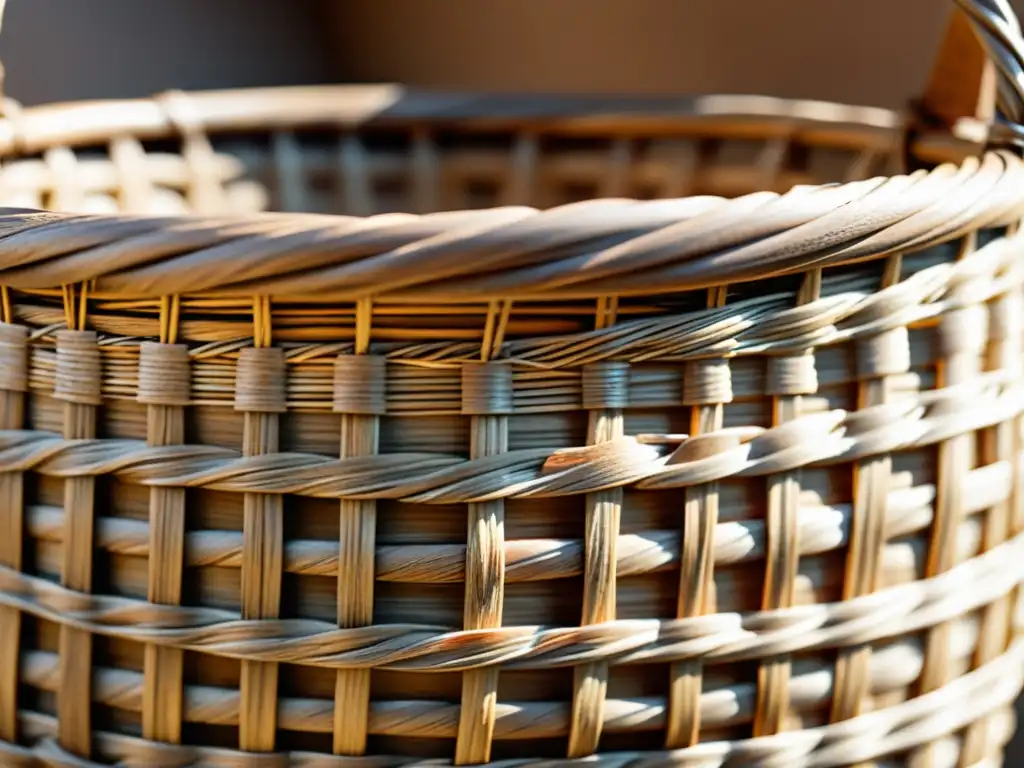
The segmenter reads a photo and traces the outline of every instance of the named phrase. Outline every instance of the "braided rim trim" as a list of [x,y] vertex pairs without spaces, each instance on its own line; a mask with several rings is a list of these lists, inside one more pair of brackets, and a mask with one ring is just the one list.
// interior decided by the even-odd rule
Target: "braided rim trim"
[[1024,216],[1024,162],[1007,152],[992,152],[984,157],[909,175],[793,190],[785,194],[757,193],[735,199],[700,197],[661,201],[595,200],[542,211],[522,206],[418,216],[393,214],[364,218],[295,214],[270,214],[245,218],[106,216],[82,216],[0,208],[0,282],[12,288],[37,289],[95,280],[94,293],[141,296],[209,295],[293,297],[311,301],[354,300],[373,294],[375,301],[478,301],[491,298],[586,298],[680,291],[878,258],[891,252],[906,252],[953,239],[978,228],[1008,225]]

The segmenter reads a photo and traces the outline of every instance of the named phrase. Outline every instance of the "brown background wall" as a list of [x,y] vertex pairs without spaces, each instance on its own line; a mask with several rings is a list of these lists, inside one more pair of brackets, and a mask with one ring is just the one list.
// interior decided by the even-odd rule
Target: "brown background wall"
[[0,40],[0,48],[7,74],[6,91],[13,97],[28,104],[82,98],[140,96],[170,88],[234,87],[326,81],[330,80],[329,51],[314,15],[315,3],[308,0],[8,0]]
[[338,43],[336,55],[344,70],[362,79],[411,79],[424,84],[446,84],[468,88],[539,89],[555,91],[654,92],[746,92],[892,106],[901,106],[926,78],[930,52],[936,48],[950,2],[941,0],[573,0],[444,0],[424,3],[417,0],[385,0],[381,2],[328,2]]
[[[498,90],[520,90],[688,93],[744,92],[899,107],[920,91],[952,2],[945,0],[508,0],[88,0],[9,0],[0,47],[8,72],[8,91],[26,104],[85,97],[138,96],[172,87],[194,88],[338,81],[398,81],[425,86]],[[1024,10],[1024,0],[1013,0],[1018,10]]]

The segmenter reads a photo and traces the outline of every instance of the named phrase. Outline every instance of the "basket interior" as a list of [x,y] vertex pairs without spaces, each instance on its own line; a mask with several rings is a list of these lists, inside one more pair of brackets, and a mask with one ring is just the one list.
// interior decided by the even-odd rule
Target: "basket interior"
[[549,207],[601,197],[648,199],[703,195],[736,196],[758,191],[784,192],[798,185],[840,182],[897,172],[902,166],[905,140],[902,117],[884,110],[740,96],[687,99],[496,96],[409,92],[387,87],[331,87],[169,95],[152,101],[85,103],[28,109],[0,129],[0,151],[9,157],[0,171],[0,199],[10,205],[93,212],[241,212],[261,209],[358,215],[403,211],[417,213],[510,205]]

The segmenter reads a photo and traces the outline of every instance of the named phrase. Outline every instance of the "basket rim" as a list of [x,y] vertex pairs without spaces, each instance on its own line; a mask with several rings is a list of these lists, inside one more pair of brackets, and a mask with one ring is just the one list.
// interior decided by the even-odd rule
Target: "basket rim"
[[122,133],[155,140],[190,131],[236,132],[314,128],[406,127],[424,125],[482,131],[530,130],[582,137],[612,134],[677,135],[708,132],[741,138],[781,135],[844,146],[891,149],[909,123],[907,116],[885,108],[742,94],[679,96],[621,96],[467,92],[420,90],[395,84],[294,86],[200,91],[171,91],[146,98],[72,101],[24,107],[13,105],[0,121],[0,154],[35,153],[54,146],[100,143]]
[[751,281],[881,258],[959,239],[980,229],[1014,226],[1024,217],[1024,160],[1001,149],[927,171],[847,183],[795,188],[787,193],[759,192],[732,199],[708,196],[661,200],[597,199],[544,210],[523,206],[423,214],[385,214],[367,217],[297,213],[165,216],[69,214],[0,207],[0,283],[9,288],[35,290],[88,282],[94,295],[268,297],[310,302],[355,301],[462,304],[496,300],[525,301],[655,295]]

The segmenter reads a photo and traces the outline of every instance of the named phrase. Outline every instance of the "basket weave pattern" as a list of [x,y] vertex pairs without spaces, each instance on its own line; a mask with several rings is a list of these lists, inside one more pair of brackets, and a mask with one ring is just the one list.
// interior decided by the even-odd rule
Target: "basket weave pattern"
[[[1021,279],[1018,237],[978,244],[968,228],[1013,226],[1024,211],[1021,162],[1004,153],[953,168],[774,197],[751,211],[749,200],[598,201],[542,212],[519,208],[393,219],[162,219],[16,214],[4,216],[0,256],[27,255],[22,275],[10,272],[5,307],[21,325],[4,325],[3,492],[15,510],[0,587],[11,633],[20,614],[38,641],[22,651],[20,683],[58,694],[55,719],[41,711],[19,717],[20,732],[89,750],[94,731],[88,701],[135,713],[151,740],[178,742],[183,722],[232,725],[244,751],[273,750],[285,732],[334,734],[331,751],[359,753],[373,736],[390,752],[419,751],[411,737],[456,744],[459,762],[479,761],[525,740],[586,755],[601,741],[648,747],[647,733],[676,747],[752,729],[768,741],[731,743],[730,750],[801,755],[826,739],[838,764],[934,739],[933,749],[959,749],[946,735],[978,720],[980,757],[1006,739],[1005,712],[1019,685],[1019,648],[1005,649],[1018,541]],[[97,747],[110,758],[173,761],[208,751],[136,741],[111,720]],[[723,225],[714,253],[680,254],[680,230],[742,220],[746,229]],[[795,281],[748,282],[770,252],[789,254]],[[832,725],[912,692],[928,694],[859,719],[851,737]],[[599,261],[570,244],[591,241],[597,221],[614,242]],[[355,272],[380,285],[372,301],[345,294]],[[575,330],[591,299],[606,283],[594,330]],[[55,293],[39,288],[78,267],[91,277]],[[831,712],[807,684],[822,673],[835,689]],[[709,744],[672,754],[695,765],[719,748]],[[969,215],[949,217],[950,200],[970,195]],[[689,290],[695,273],[732,287]],[[559,252],[547,274],[520,265]],[[92,671],[88,645],[114,665]],[[740,705],[731,715],[713,704],[724,693]],[[668,305],[650,305],[655,286],[665,286]],[[29,560],[21,552],[23,531],[37,544]],[[252,226],[259,230],[260,261],[254,261]],[[455,534],[469,505],[468,537]]]
[[[970,158],[962,141],[907,142],[905,125],[888,112],[755,100],[574,103],[409,95],[387,88],[167,96],[142,102],[28,109],[0,120],[0,200],[78,212],[0,211],[0,764],[16,766],[385,766],[493,763],[534,767],[573,757],[610,766],[996,766],[1013,729],[1012,704],[1024,682],[1018,594],[1023,575],[1024,162],[1005,149]],[[899,175],[905,153],[963,161]],[[255,213],[266,206],[303,213]]]

